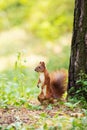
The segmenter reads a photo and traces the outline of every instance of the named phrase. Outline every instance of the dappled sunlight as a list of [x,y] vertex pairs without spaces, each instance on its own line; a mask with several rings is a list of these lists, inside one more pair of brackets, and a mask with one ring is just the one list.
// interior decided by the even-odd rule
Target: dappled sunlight
[[[32,40],[32,43],[36,41],[33,41],[32,39],[32,35],[31,37],[29,33],[28,35],[27,32],[23,29],[18,28],[14,28],[6,31],[1,32],[0,35],[0,61],[1,65],[0,63],[0,71],[4,70],[15,65],[15,63],[17,56],[16,54],[19,52],[25,53],[23,55],[22,60],[25,60],[26,58],[26,62],[23,61],[22,64],[23,64],[27,67],[31,67],[35,65],[33,64],[35,64],[41,60],[46,61],[47,58],[42,55],[38,54],[40,55],[35,54],[33,51],[33,46],[31,49],[29,46],[31,43]],[[39,52],[39,47],[38,50]],[[23,59],[24,58],[25,56],[25,59]],[[41,51],[41,48],[40,49]]]
[[[23,53],[22,58],[23,62],[21,63],[25,65],[24,66],[33,68],[39,61],[45,61],[47,63],[49,62],[51,57],[52,57],[55,53],[57,57],[57,53],[58,54],[62,55],[63,51],[63,50],[66,46],[70,46],[71,35],[69,34],[62,36],[57,40],[53,41],[38,41],[38,39],[34,37],[30,34],[27,34],[27,33],[24,29],[20,28],[14,28],[7,31],[4,31],[0,33],[0,63],[0,71],[4,70],[10,67],[14,67],[17,56],[16,54],[19,52]],[[26,62],[23,61],[25,60]]]
[[58,45],[59,46],[56,46],[53,48],[54,52],[60,54],[58,53],[62,53],[62,47]]
[[[34,54],[31,55],[22,57],[22,62],[21,60],[23,66],[24,65],[26,67],[34,68],[36,64],[40,62],[40,61],[44,61],[47,62],[47,58],[43,56],[37,55],[32,55]],[[0,57],[0,71],[6,70],[7,69],[14,68],[15,67],[15,63],[17,59],[16,55],[11,55],[7,57]]]
[[28,66],[33,67],[41,61],[43,61],[47,62],[47,57],[39,55],[29,55],[31,56],[27,56],[26,59],[26,66]]
[[27,40],[25,39],[29,36],[28,35],[22,28],[12,28],[6,31],[2,31],[0,34],[0,43],[2,43],[3,41],[3,43],[11,41],[9,42],[13,41],[12,42],[15,40],[15,41],[22,40],[20,41],[25,40]]
[[14,65],[14,61],[17,59],[13,56],[9,56],[7,57],[0,57],[0,71],[4,71],[3,70],[13,67],[11,66]]
[[0,35],[0,55],[3,56],[5,55],[7,58],[7,56],[12,54],[15,53],[16,53],[24,48],[26,41],[27,43],[28,36],[26,32],[22,29],[18,28],[14,28],[6,31],[1,32]]
[[58,43],[59,43],[63,46],[70,45],[71,43],[72,34],[70,33],[68,33],[62,36],[58,39]]

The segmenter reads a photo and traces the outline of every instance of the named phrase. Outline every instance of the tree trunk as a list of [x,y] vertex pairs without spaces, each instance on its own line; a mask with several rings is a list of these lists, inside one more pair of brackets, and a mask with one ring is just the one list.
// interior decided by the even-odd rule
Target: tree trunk
[[76,89],[77,85],[76,82],[79,78],[79,74],[82,69],[82,73],[83,72],[87,74],[87,0],[75,0],[74,18],[73,29],[73,34],[72,38],[71,51],[70,61],[69,70],[69,76],[68,87],[68,91],[71,87],[75,87]]

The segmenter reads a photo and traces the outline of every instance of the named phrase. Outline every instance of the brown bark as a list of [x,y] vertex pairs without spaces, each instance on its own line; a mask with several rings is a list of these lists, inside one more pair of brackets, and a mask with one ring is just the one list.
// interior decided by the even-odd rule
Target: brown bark
[[77,87],[76,82],[79,78],[79,74],[81,70],[85,73],[87,74],[87,0],[75,0],[74,18],[73,29],[73,34],[72,38],[71,51],[70,59],[69,72],[69,77],[68,88],[69,90],[72,86],[76,88]]

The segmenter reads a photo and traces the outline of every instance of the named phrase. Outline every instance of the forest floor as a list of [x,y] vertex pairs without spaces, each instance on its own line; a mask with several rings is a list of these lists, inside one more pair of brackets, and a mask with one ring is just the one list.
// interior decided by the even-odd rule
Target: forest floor
[[[65,130],[71,129],[72,125],[72,121],[76,118],[77,119],[81,119],[79,118],[85,117],[85,115],[82,109],[75,107],[77,108],[68,107],[66,102],[65,105],[61,103],[59,103],[42,106],[40,104],[37,100],[32,100],[34,101],[29,101],[29,105],[30,103],[29,109],[23,106],[21,107],[17,107],[11,106],[7,108],[3,109],[2,107],[0,110],[0,125],[4,128],[8,127],[8,130],[9,130],[9,127],[7,126],[13,127],[26,126],[30,126],[26,129],[32,130],[33,128],[36,129],[42,129],[42,127],[47,130],[48,130],[48,127],[52,127],[53,126],[57,129],[61,127],[62,128]],[[19,128],[22,129],[22,128],[23,127]],[[43,125],[44,123],[44,127]]]

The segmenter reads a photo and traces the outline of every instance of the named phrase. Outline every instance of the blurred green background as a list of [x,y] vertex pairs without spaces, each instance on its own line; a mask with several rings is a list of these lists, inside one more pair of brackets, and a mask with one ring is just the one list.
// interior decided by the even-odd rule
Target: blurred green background
[[38,95],[38,89],[36,86],[38,78],[38,76],[34,70],[39,61],[45,61],[48,69],[50,71],[52,71],[63,68],[68,69],[69,62],[70,48],[71,39],[73,23],[74,0],[60,0],[62,1],[57,0],[53,1],[54,0],[0,0],[0,100],[1,98],[0,106],[2,106],[10,104],[21,104],[21,100],[19,103],[19,101],[22,97],[24,102],[28,98]]
[[7,68],[14,63],[16,55],[17,52],[22,51],[25,53],[25,57],[27,56],[28,64],[26,65],[31,66],[35,64],[33,63],[38,63],[38,61],[43,60],[44,60],[48,63],[49,69],[56,69],[64,67],[64,68],[68,68],[68,64],[70,49],[71,35],[72,31],[73,19],[74,1],[68,0],[64,0],[60,1],[56,0],[55,1],[51,0],[6,0],[0,0],[0,62],[1,62],[0,66],[0,70],[3,70]]

